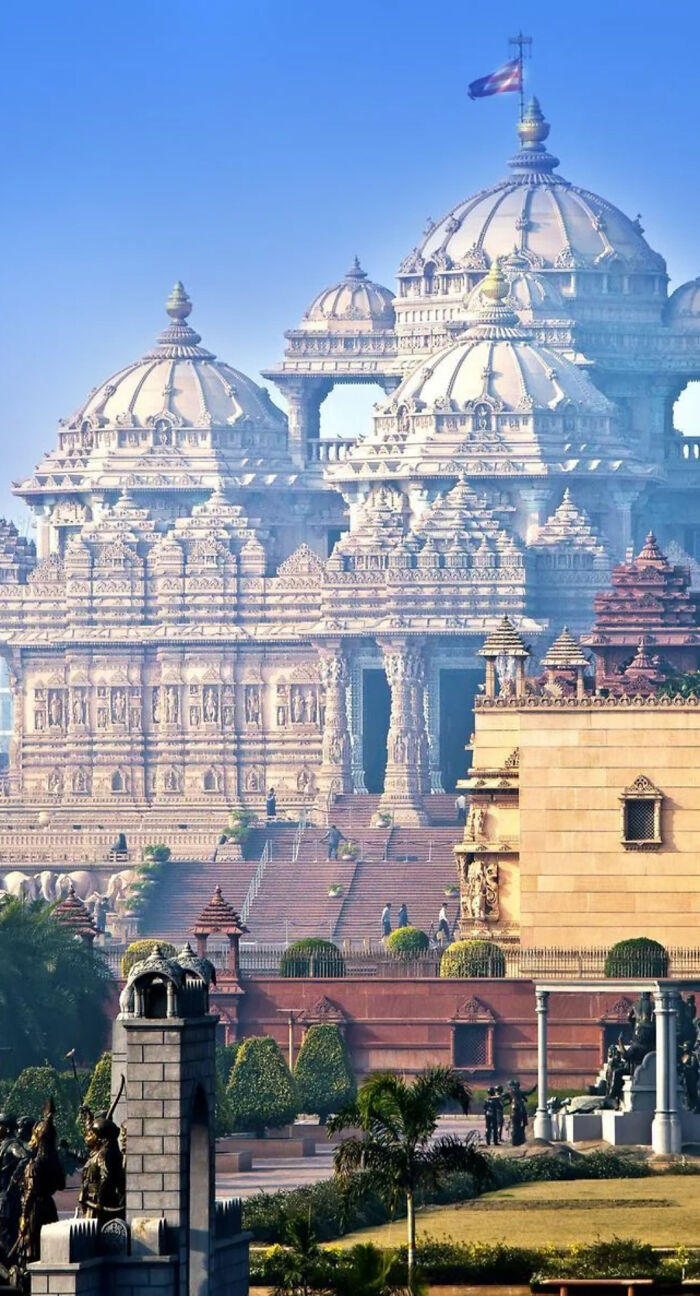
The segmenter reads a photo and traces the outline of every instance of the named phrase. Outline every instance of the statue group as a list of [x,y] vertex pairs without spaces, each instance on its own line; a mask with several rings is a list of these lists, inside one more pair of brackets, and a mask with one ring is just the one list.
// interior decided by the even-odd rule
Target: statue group
[[[57,1139],[54,1104],[51,1098],[37,1122],[28,1117],[15,1118],[8,1113],[0,1113],[0,1281],[25,1293],[29,1291],[28,1266],[39,1259],[41,1228],[58,1220],[54,1194],[65,1189],[67,1160],[80,1164]],[[97,1219],[101,1228],[115,1219],[125,1219],[125,1162],[123,1134],[112,1119],[113,1110],[95,1117],[87,1107],[81,1107],[80,1117],[87,1153],[82,1168],[78,1210],[83,1217]]]
[[[617,1105],[621,1102],[625,1077],[631,1076],[644,1059],[655,1047],[655,1034],[654,1013],[651,994],[643,991],[634,1009],[630,1011],[628,1019],[633,1028],[631,1042],[625,1042],[621,1033],[617,1042],[609,1047],[605,1070],[605,1095]],[[697,1019],[695,995],[691,993],[684,998],[679,994],[676,1005],[677,1034],[677,1071],[685,1106],[689,1112],[700,1113],[700,1024]]]

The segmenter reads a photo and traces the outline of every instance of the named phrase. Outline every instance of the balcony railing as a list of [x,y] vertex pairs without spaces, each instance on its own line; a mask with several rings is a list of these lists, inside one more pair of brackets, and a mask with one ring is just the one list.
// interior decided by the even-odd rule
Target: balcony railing
[[355,445],[355,441],[351,439],[339,439],[335,440],[312,440],[307,443],[307,463],[329,463],[340,462],[346,459],[351,448]]

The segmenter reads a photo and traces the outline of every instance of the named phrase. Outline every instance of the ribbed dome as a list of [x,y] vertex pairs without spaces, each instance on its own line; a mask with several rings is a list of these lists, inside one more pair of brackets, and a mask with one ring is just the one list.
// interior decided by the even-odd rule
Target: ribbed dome
[[434,225],[400,269],[408,273],[432,261],[439,268],[487,269],[496,258],[507,256],[515,246],[533,268],[553,269],[584,268],[604,268],[618,260],[625,268],[664,273],[666,263],[645,241],[639,220],[631,220],[605,199],[572,184],[554,171],[559,161],[545,151],[544,141],[550,132],[536,99],[532,100],[518,129],[522,147],[510,164],[513,175],[461,202]]
[[165,305],[171,322],[160,335],[154,347],[136,362],[120,370],[92,392],[82,406],[62,426],[79,429],[85,423],[92,427],[141,428],[153,427],[161,420],[176,427],[232,426],[244,418],[254,424],[284,424],[284,416],[271,401],[265,391],[244,374],[217,359],[212,353],[200,346],[201,337],[185,322],[193,307],[182,285],[178,281]]
[[[500,263],[509,285],[509,297],[523,325],[547,319],[567,319],[570,313],[562,296],[552,279],[529,269],[527,261],[517,250]],[[472,317],[484,306],[483,279],[471,291],[464,300],[468,317]]]
[[682,285],[674,291],[669,300],[666,310],[665,321],[672,329],[690,332],[700,332],[700,277]]
[[337,283],[325,289],[313,300],[300,325],[300,330],[318,332],[339,329],[352,332],[392,328],[394,323],[393,293],[387,288],[370,280],[356,257],[346,275]]

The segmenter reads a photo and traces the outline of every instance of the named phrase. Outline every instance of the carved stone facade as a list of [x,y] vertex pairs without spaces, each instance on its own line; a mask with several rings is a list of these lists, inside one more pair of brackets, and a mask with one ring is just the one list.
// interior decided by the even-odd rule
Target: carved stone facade
[[[169,322],[151,350],[97,387],[59,428],[56,447],[15,490],[35,515],[36,547],[0,523],[0,651],[8,673],[13,713],[8,773],[2,785],[8,815],[44,809],[111,823],[150,807],[189,822],[198,806],[262,805],[269,786],[289,811],[350,793],[374,792],[398,822],[423,823],[427,796],[453,787],[462,771],[483,636],[506,614],[529,643],[543,653],[566,622],[578,633],[590,623],[592,606],[644,520],[674,545],[674,571],[699,549],[700,442],[673,431],[671,405],[686,382],[700,376],[700,299],[689,284],[668,298],[664,261],[646,243],[639,223],[562,179],[544,145],[549,129],[535,101],[525,115],[510,178],[459,205],[427,233],[400,267],[397,294],[370,280],[356,261],[341,281],[317,295],[271,376],[289,400],[287,419],[258,384],[209,353],[187,321],[192,306],[179,283],[167,303]],[[377,382],[384,391],[371,424],[332,442],[322,436],[321,403],[337,382]],[[570,664],[560,640],[548,667],[550,695],[582,689],[584,667]],[[493,861],[476,837],[474,854],[501,896],[508,890],[508,842],[495,840]],[[654,654],[638,644],[642,656],[626,672],[654,684]],[[527,684],[522,661],[503,685],[522,696]],[[645,584],[670,582],[648,559]],[[504,664],[498,652],[486,664],[494,680]]]

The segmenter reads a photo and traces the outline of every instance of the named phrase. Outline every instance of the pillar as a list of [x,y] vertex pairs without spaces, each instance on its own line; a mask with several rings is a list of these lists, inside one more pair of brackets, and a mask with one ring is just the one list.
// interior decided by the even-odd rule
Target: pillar
[[485,662],[485,696],[492,699],[496,694],[496,680],[495,657],[486,657]]
[[320,662],[320,679],[325,691],[325,716],[322,739],[322,759],[318,777],[319,794],[325,802],[330,794],[337,795],[352,792],[351,749],[347,710],[347,690],[349,682],[348,664],[341,641],[328,641],[317,645]]
[[671,1155],[681,1152],[681,1130],[677,1107],[677,1067],[675,1015],[675,992],[661,988],[655,995],[656,1061],[656,1103],[652,1126],[652,1148],[658,1155]]
[[291,456],[300,467],[305,467],[310,460],[310,446],[320,440],[320,405],[332,387],[331,382],[301,377],[286,381],[280,377],[276,381],[288,404],[288,447]]
[[391,692],[391,704],[385,784],[379,809],[394,814],[395,823],[413,825],[427,823],[422,798],[422,768],[427,745],[423,701],[423,678],[422,643],[417,640],[392,640],[381,645],[384,665]]
[[536,990],[537,1035],[538,1057],[537,1075],[538,1095],[537,1108],[534,1121],[534,1137],[548,1140],[552,1139],[552,1126],[551,1117],[547,1109],[548,1079],[548,1060],[547,1056],[548,1038],[548,1009],[549,991]]
[[618,527],[618,554],[624,559],[628,549],[634,542],[632,514],[634,506],[640,495],[640,491],[636,489],[625,489],[617,486],[612,493],[614,505],[614,519]]
[[524,512],[524,522],[525,540],[527,544],[535,543],[538,530],[545,520],[545,513],[550,497],[551,490],[550,486],[532,486],[520,488],[519,493]]

